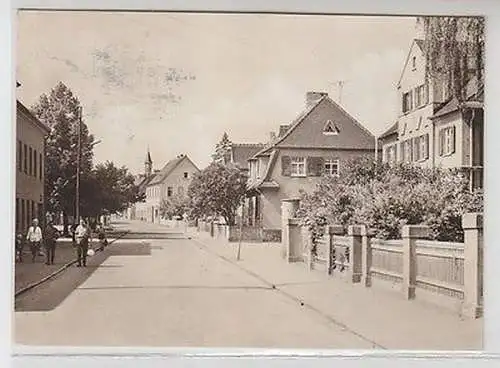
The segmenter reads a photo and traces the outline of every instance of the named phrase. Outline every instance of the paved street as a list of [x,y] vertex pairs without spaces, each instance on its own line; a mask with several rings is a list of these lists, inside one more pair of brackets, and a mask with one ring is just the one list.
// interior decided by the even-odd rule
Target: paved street
[[[480,349],[482,321],[462,321],[449,313],[381,293],[359,288],[329,279],[319,272],[308,272],[302,264],[287,264],[279,258],[279,248],[275,245],[244,245],[240,263],[235,261],[235,245],[219,244],[212,240],[183,238],[182,234],[170,232],[164,226],[136,223],[117,225],[121,228],[128,228],[135,233],[111,245],[98,266],[64,299],[52,304],[53,310],[35,311],[27,307],[15,314],[15,340],[18,344],[59,345],[234,347],[367,349],[373,348],[410,349]],[[156,238],[152,240],[140,240],[141,235]],[[46,294],[52,293],[48,286]]]

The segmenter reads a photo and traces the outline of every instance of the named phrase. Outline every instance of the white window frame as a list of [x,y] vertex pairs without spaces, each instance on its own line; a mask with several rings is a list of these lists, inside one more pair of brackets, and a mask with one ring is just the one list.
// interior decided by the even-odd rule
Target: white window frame
[[[325,159],[324,162],[324,171],[325,175],[334,177],[338,177],[339,175],[339,159]],[[333,167],[334,168],[336,168],[334,173]]]
[[453,151],[453,127],[448,127],[443,129],[444,139],[443,154],[444,156],[451,155]]
[[306,158],[304,157],[291,157],[290,162],[290,172],[292,177],[305,177],[306,175]]

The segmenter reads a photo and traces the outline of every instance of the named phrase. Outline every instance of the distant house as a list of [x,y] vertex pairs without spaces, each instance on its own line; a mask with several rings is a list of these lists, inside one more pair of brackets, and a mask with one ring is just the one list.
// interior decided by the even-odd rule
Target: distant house
[[[38,218],[42,224],[45,219],[44,214],[45,212],[44,207],[45,195],[44,191],[45,173],[45,137],[50,133],[50,129],[33,115],[18,99],[16,102],[16,138],[17,142],[16,149],[16,188],[15,199],[16,209],[15,226],[16,232],[20,232],[25,233],[34,218]],[[20,87],[19,82],[16,87]]]
[[253,143],[230,143],[227,148],[227,152],[219,162],[228,165],[234,165],[234,166],[248,174],[250,169],[248,160],[254,155],[258,152],[263,149],[265,145],[261,143],[251,144]]
[[145,203],[146,211],[146,218],[148,222],[160,223],[160,208],[162,201],[176,195],[187,196],[188,187],[194,175],[200,171],[196,165],[190,160],[188,156],[181,154],[174,159],[167,162],[163,168],[154,174],[145,186],[146,199]]
[[392,124],[379,138],[383,147],[383,161],[388,162],[408,162],[427,167],[460,168],[470,176],[471,187],[482,187],[483,153],[483,88],[475,78],[471,78],[466,87],[466,102],[460,105],[457,99],[452,97],[448,85],[448,79],[443,76],[427,78],[425,70],[425,49],[423,40],[415,39],[411,46],[397,86],[400,98],[400,110],[397,122]]
[[278,238],[281,233],[281,203],[282,199],[298,198],[301,190],[312,191],[322,175],[341,175],[346,161],[363,156],[375,157],[375,137],[340,106],[329,98],[326,93],[308,92],[306,96],[306,109],[290,124],[282,124],[277,135],[273,135],[273,139],[250,159],[250,175],[247,194],[248,198],[247,205],[250,224],[263,228],[264,238]]

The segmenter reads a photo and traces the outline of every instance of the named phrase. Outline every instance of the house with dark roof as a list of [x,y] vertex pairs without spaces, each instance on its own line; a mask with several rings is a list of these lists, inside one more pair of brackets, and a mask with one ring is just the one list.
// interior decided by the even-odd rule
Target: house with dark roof
[[470,79],[465,87],[465,103],[460,104],[450,91],[448,79],[443,76],[434,76],[430,79],[426,74],[425,45],[423,40],[415,39],[412,43],[400,76],[397,86],[400,98],[399,115],[396,123],[391,125],[379,138],[383,148],[383,161],[388,162],[404,162],[429,167],[460,168],[467,172],[471,180],[471,187],[482,187],[483,148],[483,88],[475,76]]
[[182,154],[167,162],[162,169],[157,171],[145,185],[146,201],[145,199],[146,215],[146,220],[149,222],[159,223],[161,218],[160,213],[160,208],[162,201],[167,200],[171,197],[176,196],[187,196],[188,187],[194,175],[200,171],[199,169],[187,155]]
[[306,108],[291,124],[281,124],[278,132],[268,144],[249,159],[250,171],[247,194],[248,200],[246,204],[250,225],[262,227],[264,239],[278,239],[281,235],[281,201],[285,199],[298,198],[301,190],[312,191],[322,175],[341,175],[346,161],[363,156],[375,157],[375,136],[336,103],[330,99],[326,93],[308,92],[306,96]]
[[225,165],[233,165],[248,174],[249,170],[249,164],[248,159],[250,158],[262,149],[265,145],[261,143],[234,143],[230,142],[225,149],[224,154],[220,155],[218,162],[222,163]]

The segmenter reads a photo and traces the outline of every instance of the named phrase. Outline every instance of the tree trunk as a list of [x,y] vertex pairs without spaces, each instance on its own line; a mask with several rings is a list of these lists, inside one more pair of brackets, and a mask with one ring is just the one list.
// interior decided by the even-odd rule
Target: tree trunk
[[63,212],[63,234],[64,236],[68,236],[69,235],[69,231],[68,226],[69,228],[68,220],[68,216],[66,212]]

